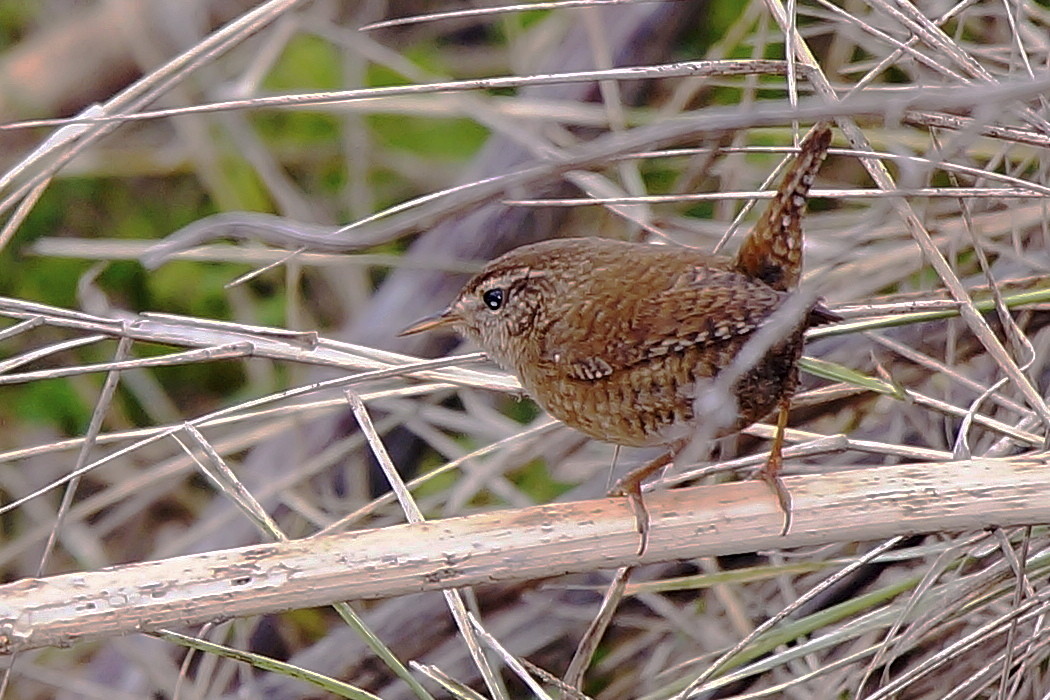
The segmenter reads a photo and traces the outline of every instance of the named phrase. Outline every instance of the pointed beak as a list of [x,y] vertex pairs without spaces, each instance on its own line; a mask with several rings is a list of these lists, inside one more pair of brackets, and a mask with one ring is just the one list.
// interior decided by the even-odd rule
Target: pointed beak
[[449,308],[434,315],[423,318],[398,333],[399,337],[418,333],[435,329],[449,327],[458,322],[458,316]]

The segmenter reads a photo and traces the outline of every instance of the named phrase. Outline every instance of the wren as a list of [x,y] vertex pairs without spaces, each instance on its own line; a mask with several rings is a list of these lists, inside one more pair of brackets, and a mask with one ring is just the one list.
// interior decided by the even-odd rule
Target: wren
[[[623,446],[666,446],[668,453],[623,478],[614,493],[630,497],[645,551],[649,519],[641,498],[641,483],[647,476],[670,463],[707,419],[696,410],[699,391],[728,367],[760,327],[783,306],[800,279],[803,241],[801,221],[809,189],[831,142],[830,126],[820,123],[802,143],[777,192],[733,259],[678,246],[636,243],[597,238],[565,238],[519,247],[490,262],[443,312],[408,327],[402,335],[448,326],[478,344],[497,364],[516,374],[525,390],[548,413],[590,437]],[[779,408],[777,428],[770,456],[759,475],[771,485],[785,516],[783,535],[790,526],[791,500],[779,476],[783,439],[806,328],[838,318],[817,301],[800,317],[787,318],[788,328],[731,386],[736,408],[705,429],[704,436],[713,438],[735,433]]]

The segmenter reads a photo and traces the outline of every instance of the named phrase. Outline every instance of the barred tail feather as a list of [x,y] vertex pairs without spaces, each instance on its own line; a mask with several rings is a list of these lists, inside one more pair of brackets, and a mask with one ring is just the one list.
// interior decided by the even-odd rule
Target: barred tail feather
[[753,230],[744,241],[735,259],[736,268],[745,275],[762,281],[776,290],[787,291],[795,287],[800,277],[802,265],[802,237],[801,219],[805,209],[808,194],[817,172],[826,156],[831,140],[830,123],[824,122],[818,124],[800,146],[800,150],[783,179],[774,197]]

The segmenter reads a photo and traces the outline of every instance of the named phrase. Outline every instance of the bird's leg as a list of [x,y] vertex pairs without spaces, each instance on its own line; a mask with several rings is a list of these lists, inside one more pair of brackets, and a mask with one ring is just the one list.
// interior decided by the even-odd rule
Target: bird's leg
[[792,521],[792,500],[779,474],[782,467],[782,454],[784,437],[789,415],[790,397],[785,397],[779,402],[779,406],[774,437],[769,458],[758,474],[769,486],[778,500],[779,506],[784,515],[784,521],[780,536],[788,534]]
[[612,496],[623,496],[627,497],[630,508],[635,518],[636,528],[640,536],[638,555],[643,555],[647,548],[650,523],[650,518],[642,497],[641,486],[644,480],[657,471],[673,461],[674,451],[670,450],[664,454],[641,467],[634,469],[619,480],[608,493]]

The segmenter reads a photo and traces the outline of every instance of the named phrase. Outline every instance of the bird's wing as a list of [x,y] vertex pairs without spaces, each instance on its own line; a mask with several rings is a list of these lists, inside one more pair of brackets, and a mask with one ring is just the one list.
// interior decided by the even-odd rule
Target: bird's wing
[[724,343],[752,332],[787,298],[787,294],[777,291],[738,272],[702,266],[691,266],[677,273],[649,294],[639,295],[638,289],[653,285],[640,283],[632,288],[631,280],[625,280],[620,298],[574,304],[570,310],[552,323],[545,334],[543,360],[556,366],[560,373],[581,380],[597,380],[624,369],[693,347]]

